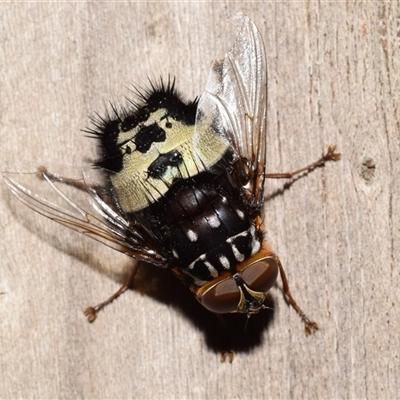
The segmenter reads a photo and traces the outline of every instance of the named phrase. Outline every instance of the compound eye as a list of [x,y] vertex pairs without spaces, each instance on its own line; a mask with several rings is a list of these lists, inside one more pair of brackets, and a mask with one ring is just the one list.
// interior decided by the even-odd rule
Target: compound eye
[[222,281],[218,283],[203,294],[201,298],[201,304],[210,311],[221,314],[226,313],[230,313],[236,311],[240,300],[240,292],[234,280],[231,278]]
[[269,291],[276,281],[278,276],[279,269],[276,259],[269,257],[262,260],[256,262],[250,265],[241,272],[241,276],[246,284],[252,291],[265,293]]

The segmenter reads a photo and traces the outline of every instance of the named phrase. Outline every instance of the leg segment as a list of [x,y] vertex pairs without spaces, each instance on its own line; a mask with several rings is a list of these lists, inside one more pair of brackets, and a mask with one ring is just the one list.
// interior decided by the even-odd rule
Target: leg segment
[[290,291],[287,278],[285,272],[281,263],[277,257],[277,259],[281,277],[283,285],[283,289],[284,293],[288,299],[290,304],[300,316],[305,325],[305,332],[307,336],[315,332],[318,328],[318,324],[315,322],[310,320],[300,308],[294,299]]
[[319,160],[303,168],[296,170],[292,172],[284,173],[277,173],[265,174],[266,178],[275,179],[290,179],[299,174],[305,172],[309,172],[321,166],[325,165],[326,162],[331,161],[338,161],[341,157],[339,153],[335,153],[336,145],[330,145],[326,154],[322,156]]
[[85,316],[87,316],[89,322],[92,323],[97,317],[97,313],[106,306],[112,302],[125,292],[131,285],[136,274],[138,267],[139,263],[137,262],[132,269],[127,278],[123,284],[116,293],[115,293],[109,298],[105,301],[100,303],[93,307],[87,307],[84,311]]

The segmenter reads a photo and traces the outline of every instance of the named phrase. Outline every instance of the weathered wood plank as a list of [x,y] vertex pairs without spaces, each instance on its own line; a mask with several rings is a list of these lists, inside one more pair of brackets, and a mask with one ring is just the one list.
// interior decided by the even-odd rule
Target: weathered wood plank
[[329,143],[337,144],[343,159],[297,181],[281,194],[273,194],[284,186],[282,182],[268,182],[268,193],[273,195],[266,205],[267,238],[284,263],[296,299],[308,313],[320,323],[320,332],[307,338],[297,315],[287,307],[279,290],[272,290],[273,318],[254,318],[244,334],[248,341],[247,350],[237,352],[233,365],[219,363],[214,320],[197,311],[190,315],[191,298],[179,297],[180,286],[154,270],[142,271],[136,290],[129,291],[89,325],[80,310],[103,299],[117,289],[121,271],[129,268],[129,259],[42,219],[16,204],[1,183],[0,304],[0,397],[5,398],[315,398],[396,398],[399,392],[399,242],[400,146],[399,113],[400,79],[399,28],[400,6],[398,2],[282,3],[234,3],[90,3],[76,3],[17,3],[0,5],[1,121],[0,149],[2,161],[22,160],[37,163],[77,163],[93,154],[92,143],[78,131],[89,123],[87,117],[93,110],[102,111],[108,99],[122,99],[130,82],[145,84],[147,77],[177,75],[177,85],[188,98],[201,93],[211,61],[222,45],[223,34],[231,16],[240,9],[249,15],[263,32],[269,63],[269,171],[288,171],[317,159]]

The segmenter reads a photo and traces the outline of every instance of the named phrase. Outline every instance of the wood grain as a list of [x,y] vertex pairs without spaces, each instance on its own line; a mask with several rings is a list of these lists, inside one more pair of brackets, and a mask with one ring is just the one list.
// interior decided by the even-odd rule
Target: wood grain
[[232,320],[229,327],[240,340],[233,364],[219,362],[218,352],[225,339],[213,317],[205,315],[184,291],[167,276],[151,268],[142,270],[136,287],[106,309],[92,325],[87,323],[82,312],[84,306],[101,301],[118,288],[121,272],[130,268],[130,259],[35,215],[13,200],[4,184],[0,183],[1,231],[0,255],[0,398],[194,398],[225,399],[300,398],[397,398],[400,390],[399,309],[400,289],[399,258],[400,246],[400,131],[399,127],[400,65],[400,6],[398,2],[276,2],[240,3],[220,2],[0,3],[1,126],[0,143],[1,162],[29,161],[35,164],[79,163],[93,157],[93,143],[78,131],[88,125],[88,115],[94,111],[103,112],[108,101],[123,99],[131,82],[145,85],[147,77],[175,75],[181,92],[190,98],[202,92],[210,63],[222,45],[224,32],[231,16],[241,9],[255,21],[264,36],[269,66],[268,171],[283,172],[303,166],[319,157],[329,144],[337,144],[343,160],[312,173],[282,190],[284,182],[268,181],[266,210],[267,238],[286,268],[293,294],[307,313],[318,321],[321,330],[307,338],[297,315],[286,305],[278,286],[271,292],[272,311],[251,319],[251,328],[243,332],[243,320]]

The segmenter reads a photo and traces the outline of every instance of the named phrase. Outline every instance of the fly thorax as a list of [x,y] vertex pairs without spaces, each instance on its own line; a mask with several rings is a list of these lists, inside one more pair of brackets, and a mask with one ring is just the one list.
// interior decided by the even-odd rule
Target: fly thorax
[[218,162],[229,147],[224,138],[217,134],[210,128],[204,127],[204,131],[195,133],[194,126],[168,116],[167,109],[160,109],[150,114],[147,120],[129,131],[120,133],[117,143],[120,149],[122,160],[122,169],[111,176],[111,182],[117,194],[121,209],[126,213],[135,212],[144,208],[155,202],[169,190],[174,182],[180,179],[187,179],[197,175]]

